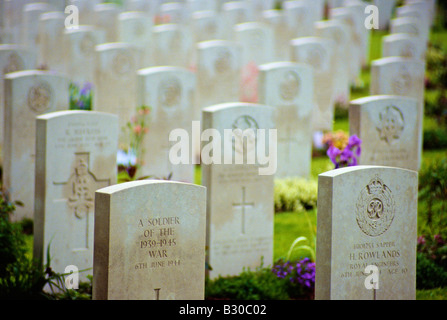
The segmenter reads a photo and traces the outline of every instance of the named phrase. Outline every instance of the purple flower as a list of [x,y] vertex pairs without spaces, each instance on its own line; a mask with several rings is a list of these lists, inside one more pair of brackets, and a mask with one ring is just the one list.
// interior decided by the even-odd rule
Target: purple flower
[[277,276],[279,278],[288,280],[291,283],[300,285],[309,289],[313,289],[315,282],[315,264],[307,257],[295,263],[291,263],[290,261],[285,262],[282,264],[277,264],[272,270]]
[[349,163],[353,156],[353,152],[347,148],[346,148],[341,152],[340,157],[340,161],[344,162]]
[[341,153],[341,151],[337,148],[331,145],[328,149],[327,152],[327,154],[331,161],[335,164],[336,168],[338,167],[338,163],[337,158]]
[[93,87],[92,83],[88,82],[86,82],[80,91],[80,95],[85,96],[87,96],[89,94]]
[[362,140],[355,135],[354,135],[350,136],[350,137],[348,141],[348,145],[347,145],[351,150],[351,148],[356,146],[360,146],[362,142]]
[[327,154],[330,159],[334,164],[336,169],[342,167],[351,166],[355,166],[358,162],[358,158],[361,153],[361,145],[362,141],[355,135],[348,138],[348,143],[345,148],[341,150],[336,147],[332,145],[327,149]]

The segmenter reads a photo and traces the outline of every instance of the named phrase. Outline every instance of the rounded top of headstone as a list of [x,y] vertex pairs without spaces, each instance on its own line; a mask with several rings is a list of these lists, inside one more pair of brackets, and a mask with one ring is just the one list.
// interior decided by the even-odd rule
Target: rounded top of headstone
[[138,181],[133,181],[121,183],[113,185],[103,188],[96,190],[96,193],[109,194],[113,194],[125,191],[143,186],[163,185],[177,185],[186,187],[197,188],[206,190],[206,187],[190,183],[176,181],[166,180],[136,180]]
[[48,120],[65,116],[79,115],[83,116],[84,114],[86,117],[103,116],[108,116],[112,118],[118,118],[118,116],[114,114],[110,113],[96,111],[78,110],[64,110],[62,111],[56,111],[50,112],[37,116],[36,119],[47,120]]
[[171,72],[177,73],[179,72],[194,73],[188,69],[184,67],[178,66],[152,66],[154,67],[149,67],[137,70],[137,74],[143,76],[150,74],[162,73]]
[[227,110],[235,108],[247,108],[260,107],[268,109],[275,109],[272,107],[260,104],[253,103],[237,102],[226,102],[228,103],[223,103],[210,106],[203,109],[204,112],[218,112],[223,110]]
[[346,174],[353,173],[360,171],[366,171],[364,170],[375,171],[400,172],[407,172],[415,174],[417,176],[417,172],[412,170],[401,168],[384,166],[366,165],[356,165],[358,166],[353,166],[336,169],[325,172],[318,175],[320,177],[324,177],[333,178],[341,176]]
[[417,100],[414,98],[405,96],[395,95],[372,95],[352,100],[349,105],[362,105],[368,103],[375,102],[373,101],[392,100],[413,101],[417,104]]

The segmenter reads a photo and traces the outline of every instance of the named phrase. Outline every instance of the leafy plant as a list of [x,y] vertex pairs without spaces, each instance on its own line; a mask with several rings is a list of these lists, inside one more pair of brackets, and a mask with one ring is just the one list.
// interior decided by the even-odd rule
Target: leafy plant
[[416,289],[429,289],[443,287],[447,286],[447,271],[443,268],[430,259],[424,254],[419,252],[417,255],[416,281]]
[[150,114],[150,107],[144,105],[137,108],[136,113],[126,125],[126,129],[129,136],[129,145],[122,150],[119,150],[118,157],[118,166],[119,178],[120,182],[144,179],[148,178],[148,176],[142,177],[138,177],[137,173],[144,163],[144,158],[145,150],[143,144],[145,136],[149,132]]
[[419,253],[423,253],[426,257],[441,267],[447,272],[447,243],[440,234],[436,234],[432,237],[428,237],[422,236],[418,237],[418,243],[417,247]]
[[438,216],[436,222],[444,226],[445,226],[445,217],[441,218],[447,211],[447,159],[445,158],[428,163],[421,168],[419,176],[419,199],[425,201],[427,206],[426,217],[427,225],[431,228],[433,228],[434,215]]
[[439,126],[444,127],[444,131],[446,131],[445,128],[447,125],[447,89],[442,89],[436,91],[433,101],[426,99],[425,102],[425,114],[431,116],[435,118]]
[[20,225],[10,222],[8,218],[2,215],[0,218],[0,278],[5,276],[8,272],[8,266],[17,262],[24,256],[26,252],[25,241]]
[[20,224],[10,222],[10,217],[13,213],[17,205],[24,205],[19,201],[11,201],[8,192],[4,189],[0,189],[0,277],[6,276],[8,265],[15,263],[26,253],[25,240]]
[[69,106],[70,110],[92,110],[92,106],[93,84],[86,82],[81,88],[78,84],[71,82],[69,85],[70,104]]
[[296,239],[295,240],[292,244],[287,254],[287,261],[290,261],[293,253],[295,251],[300,251],[304,250],[308,252],[310,254],[312,262],[313,260],[314,262],[316,257],[315,250],[315,246],[312,247],[311,245],[307,244],[300,244],[303,243],[307,243],[310,241],[305,237],[301,236]]
[[223,299],[246,300],[284,300],[289,299],[289,297],[282,282],[278,281],[277,277],[273,274],[269,268],[259,268],[254,271],[244,270],[240,275],[224,277],[220,276],[216,279],[212,279],[207,278],[205,284],[205,295],[206,299]]

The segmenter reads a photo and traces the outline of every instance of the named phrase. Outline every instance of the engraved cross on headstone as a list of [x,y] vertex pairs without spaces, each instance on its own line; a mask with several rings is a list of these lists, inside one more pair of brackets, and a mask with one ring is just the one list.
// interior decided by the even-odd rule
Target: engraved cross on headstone
[[255,204],[253,203],[255,202],[246,202],[246,191],[245,187],[242,187],[242,201],[239,203],[233,203],[233,208],[240,209],[242,210],[242,234],[245,234],[245,209],[248,208],[253,208]]
[[[99,180],[89,170],[89,153],[75,153],[75,163],[70,176],[66,182],[53,182],[54,185],[61,185],[64,189],[62,194],[66,197],[60,200],[66,201],[68,206],[73,212],[74,217],[76,218],[74,224],[79,225],[80,229],[84,230],[83,235],[78,237],[79,241],[74,243],[74,250],[88,248],[90,227],[89,222],[88,215],[93,212],[94,206],[94,194],[97,189],[110,185],[110,179]],[[79,229],[79,234],[81,233]]]

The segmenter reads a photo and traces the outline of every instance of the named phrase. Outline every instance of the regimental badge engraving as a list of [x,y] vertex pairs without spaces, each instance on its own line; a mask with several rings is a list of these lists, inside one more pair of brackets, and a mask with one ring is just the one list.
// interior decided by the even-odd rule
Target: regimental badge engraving
[[415,58],[416,56],[416,49],[414,45],[410,42],[406,42],[401,51],[401,56],[411,58]]
[[230,72],[232,67],[232,64],[231,59],[232,61],[231,53],[226,50],[221,50],[223,51],[219,52],[218,56],[214,64],[214,67],[217,74],[222,74]]
[[159,102],[163,109],[171,109],[179,105],[181,100],[182,92],[182,87],[180,81],[175,77],[168,77],[160,82],[159,87]]
[[256,144],[256,134],[259,127],[256,121],[251,117],[247,115],[244,115],[237,118],[233,123],[232,127],[235,137],[233,144],[233,150],[239,153],[244,153],[244,151],[250,152],[255,148]]
[[52,91],[51,87],[48,83],[44,82],[40,82],[40,83],[34,86],[29,89],[27,99],[28,105],[30,109],[37,113],[42,113],[49,109],[51,105],[52,99]]
[[96,46],[95,40],[91,34],[85,34],[81,41],[80,42],[80,51],[85,55],[90,56],[94,54],[95,50],[95,44]]
[[358,198],[356,206],[357,213],[356,214],[356,220],[359,227],[362,231],[365,234],[372,237],[379,236],[388,230],[394,218],[395,212],[395,202],[390,188],[386,185],[383,182],[377,175],[369,183],[361,192]]
[[396,141],[399,140],[404,129],[405,123],[403,114],[400,109],[394,106],[387,106],[379,115],[379,119],[380,123],[377,127],[379,134],[380,139],[386,141],[389,145]]
[[279,91],[280,89],[280,94],[281,98],[287,101],[291,101],[295,99],[297,96],[300,90],[300,79],[295,71],[289,71],[284,74],[283,80],[281,81]]
[[131,56],[130,55],[123,52],[119,52],[121,53],[116,54],[114,58],[113,57],[112,67],[115,73],[119,76],[127,75],[133,70],[134,66],[133,60]]
[[407,69],[406,68],[402,68],[397,74],[392,81],[391,84],[392,93],[396,95],[406,95],[410,92],[411,88],[411,76]]
[[323,62],[325,58],[325,53],[323,49],[317,46],[313,48],[308,52],[307,62],[316,70],[321,70],[323,67]]

